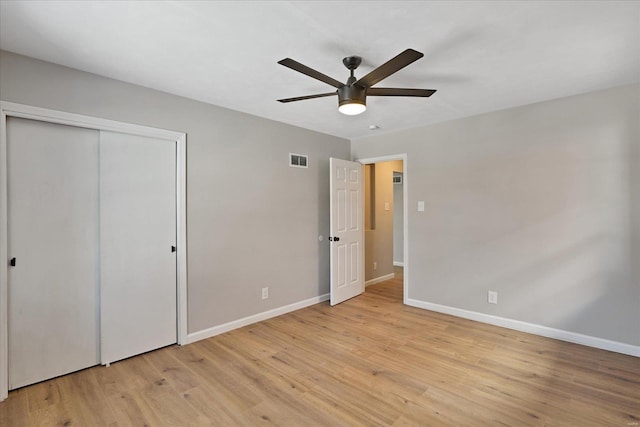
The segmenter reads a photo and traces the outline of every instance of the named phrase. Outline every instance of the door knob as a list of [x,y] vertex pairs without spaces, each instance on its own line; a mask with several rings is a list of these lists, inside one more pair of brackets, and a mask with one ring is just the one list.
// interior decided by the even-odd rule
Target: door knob
[[14,257],[9,261],[9,265],[13,267],[16,266],[16,258]]
[[329,237],[329,241],[338,241],[341,239],[338,237]]

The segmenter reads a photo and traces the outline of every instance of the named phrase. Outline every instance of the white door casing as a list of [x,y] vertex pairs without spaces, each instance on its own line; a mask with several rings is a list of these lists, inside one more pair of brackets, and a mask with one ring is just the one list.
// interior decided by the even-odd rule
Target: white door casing
[[113,132],[100,131],[100,273],[101,363],[106,364],[172,344],[176,342],[176,259],[174,250],[176,243],[176,203],[175,196],[176,142]]
[[9,266],[8,308],[9,388],[14,389],[92,366],[99,362],[97,293],[98,285],[98,131],[19,118],[10,118],[7,123],[8,143],[8,220],[11,225],[8,231],[8,253],[15,266]]
[[330,157],[330,260],[331,270],[330,303],[334,305],[361,294],[364,290],[364,222],[363,193],[364,189],[363,174],[363,166],[359,163]]

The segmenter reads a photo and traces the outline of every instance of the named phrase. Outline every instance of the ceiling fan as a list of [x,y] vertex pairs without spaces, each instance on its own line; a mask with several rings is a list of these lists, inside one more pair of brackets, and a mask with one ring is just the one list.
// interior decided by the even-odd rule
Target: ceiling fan
[[282,65],[335,87],[338,91],[277,100],[284,103],[323,97],[338,95],[339,105],[338,109],[341,113],[349,115],[356,115],[366,111],[366,96],[394,96],[417,97],[429,97],[437,90],[425,89],[393,88],[377,88],[372,86],[394,73],[423,57],[422,53],[412,49],[407,49],[398,55],[358,80],[354,76],[354,71],[362,63],[362,58],[358,56],[351,56],[343,58],[343,63],[350,72],[350,76],[345,84],[341,82],[289,58],[277,62]]

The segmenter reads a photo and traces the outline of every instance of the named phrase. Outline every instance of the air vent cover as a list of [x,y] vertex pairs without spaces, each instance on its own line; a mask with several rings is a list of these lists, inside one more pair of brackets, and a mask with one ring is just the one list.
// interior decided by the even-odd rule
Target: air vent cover
[[293,153],[289,153],[289,165],[292,167],[304,168],[308,168],[308,156],[306,155],[297,154]]

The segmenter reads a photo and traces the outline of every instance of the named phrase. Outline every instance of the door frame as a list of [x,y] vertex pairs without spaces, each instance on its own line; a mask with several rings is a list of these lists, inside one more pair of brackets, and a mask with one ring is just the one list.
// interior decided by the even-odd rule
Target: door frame
[[177,317],[177,344],[187,344],[187,288],[186,235],[186,134],[179,132],[110,120],[9,102],[0,101],[0,261],[1,265],[0,272],[0,402],[8,398],[8,241],[8,214],[7,195],[8,191],[7,138],[7,117],[14,117],[84,128],[150,137],[176,142],[176,225],[177,251],[176,255]]
[[[409,229],[408,212],[409,214],[408,203],[408,158],[407,153],[402,153],[383,156],[354,159],[354,161],[359,162],[364,165],[368,164],[372,164],[390,161],[399,160],[403,161],[403,216],[403,255],[404,259],[403,276],[403,304],[407,305],[409,285]],[[363,245],[363,251],[365,250]]]

